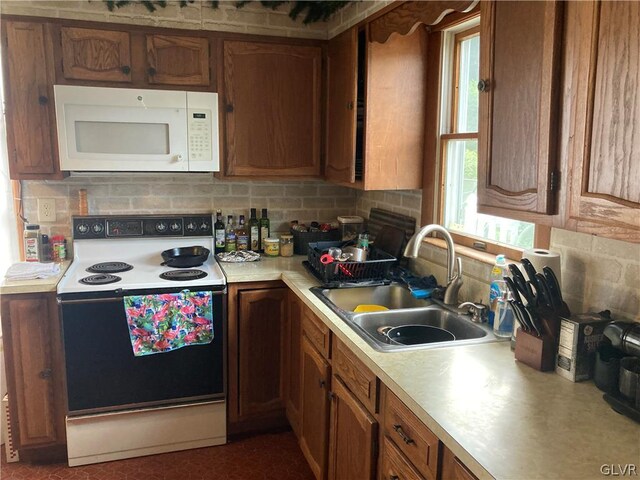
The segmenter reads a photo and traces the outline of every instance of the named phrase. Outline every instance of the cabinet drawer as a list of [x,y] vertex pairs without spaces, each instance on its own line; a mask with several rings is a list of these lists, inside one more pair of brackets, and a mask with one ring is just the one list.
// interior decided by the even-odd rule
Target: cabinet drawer
[[424,478],[400,451],[396,445],[386,436],[383,437],[380,470],[378,476],[379,480],[424,480]]
[[333,355],[333,365],[335,374],[339,376],[344,383],[356,397],[367,407],[370,412],[374,413],[378,413],[378,380],[374,373],[348,349],[345,345],[336,340]]
[[437,475],[439,440],[390,390],[385,389],[385,409],[383,422],[385,434],[389,436],[419,471],[429,480],[435,480]]
[[307,308],[303,308],[302,330],[311,343],[324,357],[326,359],[330,359],[330,345],[331,333],[329,328],[317,318],[313,312]]

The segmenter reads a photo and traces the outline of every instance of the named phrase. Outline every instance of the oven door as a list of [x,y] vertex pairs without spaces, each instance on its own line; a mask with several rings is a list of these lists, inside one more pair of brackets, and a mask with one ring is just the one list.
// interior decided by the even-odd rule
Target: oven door
[[225,395],[226,323],[226,289],[222,290],[218,287],[199,287],[198,291],[212,291],[214,340],[209,344],[188,346],[171,351],[143,356],[134,356],[124,309],[123,295],[135,295],[177,293],[180,289],[145,291],[133,291],[101,298],[83,298],[78,295],[61,295],[58,299],[61,311],[65,361],[68,409],[69,415],[75,415],[214,399],[223,399]]

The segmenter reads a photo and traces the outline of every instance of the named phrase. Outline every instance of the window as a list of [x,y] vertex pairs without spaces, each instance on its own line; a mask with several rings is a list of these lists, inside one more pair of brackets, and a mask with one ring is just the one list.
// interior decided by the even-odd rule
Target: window
[[442,119],[440,142],[442,163],[441,168],[441,222],[452,234],[456,242],[493,253],[505,253],[509,256],[520,258],[516,250],[534,247],[535,224],[477,213],[478,114],[478,89],[480,54],[480,37],[479,26],[467,27],[447,32],[443,57],[448,68],[443,68]]

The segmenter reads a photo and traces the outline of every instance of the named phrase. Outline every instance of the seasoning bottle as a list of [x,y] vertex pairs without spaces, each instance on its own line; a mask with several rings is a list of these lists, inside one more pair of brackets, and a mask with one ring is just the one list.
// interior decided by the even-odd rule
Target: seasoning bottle
[[278,257],[280,252],[280,243],[278,238],[265,238],[264,241],[265,248],[264,251],[265,255],[269,257]]
[[237,239],[236,232],[234,226],[233,215],[228,215],[227,220],[227,225],[225,239],[225,252],[232,252],[236,251],[237,247]]
[[24,242],[25,260],[28,262],[36,262],[40,261],[40,255],[41,251],[40,246],[40,240],[39,225],[35,224],[30,225],[26,225],[24,232]]
[[250,208],[251,215],[249,221],[250,250],[257,252],[260,250],[261,241],[260,240],[260,224],[257,218],[256,208]]
[[266,240],[270,235],[270,222],[267,215],[267,209],[263,207],[262,212],[262,216],[260,220],[260,226],[261,252],[264,252],[266,248]]
[[45,262],[52,262],[52,257],[51,244],[48,235],[42,234],[40,238],[41,240],[41,244],[40,246],[41,250],[40,261],[44,263]]
[[65,238],[61,235],[56,235],[51,238],[52,250],[52,258],[54,262],[63,262],[66,258],[66,243]]
[[247,231],[245,227],[245,216],[240,214],[239,219],[239,225],[236,231],[237,247],[237,251],[245,250],[249,250],[249,236]]
[[220,253],[225,251],[225,238],[226,236],[225,227],[221,210],[219,208],[216,213],[216,221],[214,225],[215,249],[215,254]]
[[280,238],[280,255],[283,257],[292,257],[294,252],[293,235],[287,234],[283,234]]

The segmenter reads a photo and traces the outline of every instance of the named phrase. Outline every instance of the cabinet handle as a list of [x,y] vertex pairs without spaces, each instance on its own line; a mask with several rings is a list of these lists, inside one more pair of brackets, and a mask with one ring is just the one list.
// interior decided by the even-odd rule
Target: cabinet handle
[[347,104],[347,109],[349,110],[353,110],[354,108],[354,103],[353,101],[349,101]]
[[323,379],[319,380],[319,386],[320,388],[324,388],[326,384],[325,380],[321,380]]
[[226,112],[229,113],[233,112],[234,110],[234,108],[232,104],[226,104],[225,109]]
[[335,393],[330,391],[329,391],[327,395],[328,395],[329,400],[334,400],[336,397]]
[[393,474],[389,476],[389,480],[399,480],[399,476],[395,475],[393,475]]
[[39,377],[42,379],[46,379],[51,377],[52,375],[52,370],[50,369],[44,369],[39,373]]
[[396,425],[393,425],[393,428],[398,434],[404,442],[404,443],[408,445],[413,444],[415,443],[413,439],[406,435],[402,428],[402,426],[398,424],[394,424]]
[[49,98],[43,95],[40,95],[38,99],[38,101],[40,105],[44,105],[48,104]]
[[125,65],[121,67],[121,72],[124,74],[128,74],[132,71],[131,70],[130,66],[126,65]]
[[148,70],[148,74],[151,76],[154,76],[157,72],[155,68],[154,67],[150,67]]
[[488,79],[482,80],[482,79],[478,81],[477,88],[479,92],[488,92],[490,87],[490,82]]

